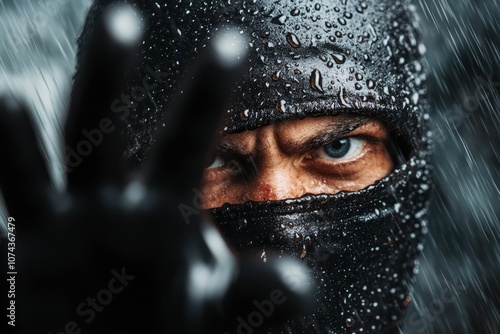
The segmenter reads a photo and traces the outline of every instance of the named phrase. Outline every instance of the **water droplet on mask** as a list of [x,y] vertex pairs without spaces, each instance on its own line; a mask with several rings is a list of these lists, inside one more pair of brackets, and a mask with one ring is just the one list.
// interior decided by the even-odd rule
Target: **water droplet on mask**
[[327,57],[323,56],[324,55],[320,55],[319,58],[324,62],[328,61],[327,60]]
[[269,237],[269,241],[272,242],[276,241],[275,240],[275,235],[273,234],[272,233]]
[[349,328],[353,326],[355,322],[352,318],[347,318],[346,321],[346,327],[350,327]]
[[329,61],[327,63],[327,67],[332,68],[334,66],[333,62]]
[[279,230],[283,232],[284,230],[285,232],[285,225],[282,223],[280,223],[279,226]]
[[243,120],[247,120],[249,117],[250,111],[251,110],[248,109],[244,110],[244,111],[240,113],[240,118]]
[[271,77],[273,81],[278,81],[280,79],[281,75],[281,71],[276,71],[278,72],[274,72]]
[[296,16],[300,15],[300,11],[299,9],[295,7],[290,13],[292,16]]
[[304,244],[299,255],[300,260],[301,259],[304,259],[307,255],[307,250],[305,245]]
[[321,5],[318,3],[316,3],[314,8],[317,10],[320,10],[321,9]]
[[351,19],[353,16],[353,14],[349,12],[345,12],[344,16],[349,19]]
[[265,31],[267,32],[264,32],[260,35],[264,38],[265,38],[269,37],[270,33],[271,32]]
[[356,80],[360,81],[363,80],[363,75],[359,73],[356,73],[355,76]]
[[339,98],[342,106],[349,107],[350,107],[346,100],[345,99],[345,92],[344,87],[341,87],[340,91],[339,92]]
[[272,23],[280,25],[284,25],[287,19],[287,16],[282,14],[275,17],[271,20]]
[[338,22],[342,25],[346,25],[346,20],[343,18],[338,18]]
[[240,230],[246,228],[247,226],[247,220],[245,219],[240,219],[238,222],[238,226]]
[[267,258],[266,254],[265,249],[262,249],[259,257],[260,257],[261,260],[265,263],[267,262]]
[[294,235],[294,242],[297,243],[303,240],[301,239],[303,238],[302,235],[296,232]]
[[341,32],[339,31],[337,31],[336,30],[335,35],[337,38],[341,38],[343,36]]
[[337,64],[344,64],[346,60],[346,57],[344,55],[340,54],[332,54],[332,56],[334,60]]
[[302,73],[299,69],[295,69],[294,72],[296,75],[301,75]]
[[375,83],[372,79],[368,79],[370,80],[367,80],[367,86],[370,90],[371,89],[375,88]]
[[[283,113],[286,112],[286,102],[285,100],[281,100],[276,103],[276,110]],[[280,230],[281,230],[281,226],[282,224],[284,229],[284,225],[282,223],[280,226]]]
[[310,81],[310,82],[312,89],[321,92],[323,92],[322,81],[322,75],[320,71],[316,69],[314,69],[311,74]]
[[358,83],[355,84],[355,89],[357,90],[361,90],[362,88],[362,86]]
[[290,45],[295,48],[297,48],[301,46],[300,40],[298,38],[295,34],[291,33],[290,32],[287,36],[287,40]]

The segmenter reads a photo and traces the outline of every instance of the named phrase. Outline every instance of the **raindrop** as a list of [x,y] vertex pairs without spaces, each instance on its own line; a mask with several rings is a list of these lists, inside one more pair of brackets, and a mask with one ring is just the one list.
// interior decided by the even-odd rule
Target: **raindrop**
[[307,250],[305,245],[304,244],[299,255],[300,260],[301,259],[304,259],[307,255]]
[[[276,110],[280,112],[286,112],[286,102],[285,100],[281,100],[276,103]],[[284,231],[285,227],[284,224],[280,224],[280,231]]]
[[271,20],[272,23],[280,25],[284,25],[287,19],[287,16],[282,14],[275,17]]
[[244,110],[244,111],[240,113],[240,118],[243,120],[247,120],[249,117],[250,111],[251,110],[248,109]]
[[238,221],[239,229],[243,229],[247,227],[247,221],[246,219],[242,219]]
[[298,38],[295,34],[291,33],[290,33],[288,34],[287,35],[287,40],[290,45],[295,48],[297,48],[301,46],[300,40]]
[[262,249],[261,252],[260,257],[265,264],[267,262],[267,258],[266,254],[265,249]]
[[311,74],[310,81],[311,86],[313,90],[316,90],[320,92],[323,92],[322,81],[322,76],[320,71],[316,69],[314,69]]
[[339,92],[339,98],[341,102],[342,106],[349,107],[350,107],[346,100],[345,99],[345,92],[344,87],[341,87],[340,91]]
[[344,55],[340,54],[332,54],[332,56],[334,60],[337,64],[344,64],[346,60],[346,57]]
[[303,240],[301,239],[303,238],[302,235],[296,232],[295,231],[294,238],[294,242],[297,243]]

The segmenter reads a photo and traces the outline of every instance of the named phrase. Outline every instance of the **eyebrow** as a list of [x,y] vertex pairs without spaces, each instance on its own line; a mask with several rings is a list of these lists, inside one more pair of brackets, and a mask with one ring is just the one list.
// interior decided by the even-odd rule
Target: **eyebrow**
[[294,153],[298,153],[301,154],[328,144],[335,140],[337,140],[343,136],[366,124],[374,121],[372,117],[346,114],[334,119],[328,121],[327,125],[322,129],[318,135],[298,141],[287,141],[284,146],[290,149],[293,148]]
[[[322,126],[320,133],[315,136],[296,141],[288,141],[283,144],[286,150],[301,154],[325,145],[333,141],[338,139],[346,134],[351,132],[361,126],[374,121],[374,119],[368,116],[360,115],[344,114],[327,121],[326,125]],[[239,144],[236,140],[224,139],[216,145],[215,149],[220,152],[229,155],[248,155],[251,153],[245,153],[245,147]]]

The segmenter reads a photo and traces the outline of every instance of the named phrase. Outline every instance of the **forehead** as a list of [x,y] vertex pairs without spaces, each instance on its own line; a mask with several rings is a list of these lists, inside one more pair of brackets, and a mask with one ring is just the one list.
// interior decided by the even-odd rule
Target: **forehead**
[[[247,37],[248,53],[246,68],[229,101],[223,133],[234,133],[253,129],[280,121],[315,116],[337,115],[345,112],[371,114],[399,125],[403,124],[402,119],[421,113],[420,106],[424,92],[425,75],[421,62],[422,54],[417,30],[414,25],[412,10],[408,0],[395,1],[391,0],[374,1],[346,0],[312,1],[308,0],[283,1],[269,0],[200,1],[155,2],[143,0],[143,12],[149,23],[140,52],[143,66],[131,78],[130,87],[140,86],[153,67],[163,73],[158,89],[148,92],[147,101],[141,103],[137,111],[128,119],[133,139],[141,136],[150,137],[157,125],[165,122],[163,113],[168,110],[187,74],[200,55],[210,44],[215,33],[234,27]],[[410,127],[403,127],[405,132],[410,132]]]

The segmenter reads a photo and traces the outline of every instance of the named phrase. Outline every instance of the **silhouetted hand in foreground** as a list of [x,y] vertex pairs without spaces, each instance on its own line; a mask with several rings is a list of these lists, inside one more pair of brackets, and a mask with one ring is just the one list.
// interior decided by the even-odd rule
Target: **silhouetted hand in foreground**
[[[128,174],[123,156],[125,150],[121,136],[121,123],[110,107],[113,100],[120,95],[124,73],[130,64],[134,48],[117,40],[108,28],[107,17],[96,21],[81,70],[82,75],[77,79],[66,126],[66,146],[86,150],[84,130],[100,129],[103,140],[67,174],[67,188],[61,193],[54,189],[27,110],[13,98],[3,98],[0,103],[0,185],[10,216],[15,219],[15,266],[10,271],[15,271],[16,307],[15,327],[9,329],[24,333],[214,333],[255,331],[295,315],[302,309],[308,294],[306,280],[294,280],[295,285],[286,284],[287,275],[301,275],[297,264],[264,265],[238,260],[230,251],[208,217],[192,215],[188,225],[179,210],[179,203],[193,203],[192,189],[197,186],[204,164],[204,156],[218,123],[218,114],[224,107],[239,66],[223,64],[215,47],[202,54],[192,76],[196,79],[187,83],[182,96],[172,108],[175,118],[157,142],[150,160],[141,174]],[[4,239],[1,245],[4,251],[9,242]]]

